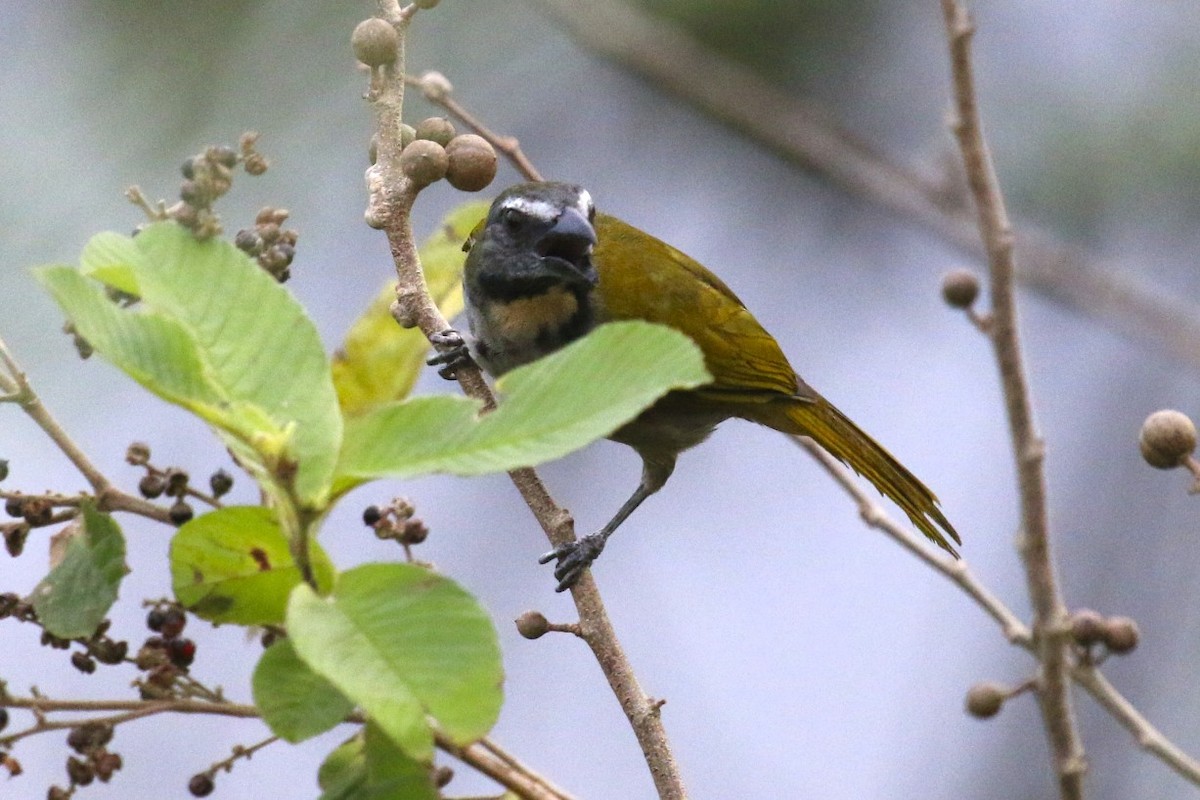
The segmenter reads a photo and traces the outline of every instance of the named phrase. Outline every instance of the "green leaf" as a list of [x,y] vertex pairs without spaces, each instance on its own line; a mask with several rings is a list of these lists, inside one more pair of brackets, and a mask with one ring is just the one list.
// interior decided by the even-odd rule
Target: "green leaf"
[[[391,315],[390,306],[395,298],[394,281],[383,288],[351,328],[343,345],[334,356],[332,364],[333,378],[343,412],[347,416],[359,415],[383,404],[407,397],[424,367],[430,344],[419,330],[401,328]],[[430,293],[443,315],[450,320],[463,308],[461,276],[464,259],[462,245],[474,227],[486,214],[489,203],[475,201],[461,205],[444,218],[438,232],[428,239],[420,251],[422,267]]]
[[141,269],[146,268],[144,255],[131,238],[114,232],[102,232],[89,239],[80,257],[80,269],[83,273],[108,285],[132,295],[138,295],[135,264]]
[[339,746],[323,762],[318,772],[318,783],[323,792],[319,800],[436,800],[439,796],[432,780],[431,765],[411,758],[391,742],[378,726],[368,723],[362,731]]
[[316,330],[294,298],[250,259],[227,242],[215,240],[200,242],[174,223],[156,223],[132,239],[108,232],[93,238],[84,252],[84,270],[124,290],[135,290],[142,302],[135,308],[120,308],[107,298],[100,285],[68,267],[45,267],[37,273],[81,334],[100,353],[153,392],[192,411],[216,427],[249,470],[278,496],[278,477],[295,470],[295,489],[300,498],[316,508],[324,505],[341,437],[341,420],[327,360]]
[[385,476],[408,477],[433,472],[473,475],[534,465],[564,455],[616,430],[668,391],[702,385],[710,380],[698,348],[688,337],[672,329],[643,322],[615,322],[601,326],[586,337],[553,354],[505,375],[497,385],[504,396],[497,410],[478,419],[475,404],[463,398],[443,396],[419,398],[384,406],[362,417],[348,421],[334,491],[342,491],[362,481]]
[[357,797],[355,793],[366,779],[364,734],[360,731],[337,747],[327,756],[318,769],[317,781],[322,793],[320,800],[350,800]]
[[425,715],[433,717],[446,735],[461,745],[479,739],[491,728],[498,715],[501,702],[502,667],[496,633],[486,613],[470,595],[450,580],[411,564],[367,564],[340,574],[331,594],[323,599],[304,584],[294,588],[286,615],[289,635],[299,657],[359,706],[410,757],[427,762],[433,754],[433,738]]
[[125,544],[120,528],[111,516],[97,511],[91,503],[82,504],[82,528],[68,540],[63,558],[34,589],[31,596],[33,606],[42,625],[53,635],[66,639],[91,635],[102,621],[117,598],[120,582],[128,570],[124,562]]
[[273,732],[289,742],[296,743],[324,732],[341,723],[353,709],[353,703],[326,680],[315,673],[297,656],[290,640],[283,638],[271,645],[263,654],[253,674],[252,686],[255,705],[261,710],[264,719]]
[[[302,579],[292,557],[287,538],[280,528],[272,510],[256,506],[223,508],[192,519],[179,528],[171,541],[170,558],[173,589],[179,602],[196,614],[213,622],[249,625],[278,624],[283,622],[289,594]],[[318,585],[325,589],[333,585],[334,568],[329,558],[316,542],[310,542],[312,564]]]

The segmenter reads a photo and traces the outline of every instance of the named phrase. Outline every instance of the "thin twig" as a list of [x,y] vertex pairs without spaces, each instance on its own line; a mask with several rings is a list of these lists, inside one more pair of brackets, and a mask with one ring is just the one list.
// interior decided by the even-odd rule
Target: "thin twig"
[[[399,55],[394,66],[374,71],[369,94],[376,114],[377,162],[368,171],[368,222],[386,231],[398,278],[393,314],[401,325],[418,328],[429,338],[448,329],[449,325],[429,295],[421,268],[411,224],[411,209],[419,189],[399,169],[400,142],[399,131],[404,88],[403,74],[404,36],[407,21],[399,18],[394,0],[379,0],[380,16],[392,22],[400,35]],[[659,714],[660,703],[647,696],[641,688],[613,628],[595,582],[588,571],[570,590],[580,618],[580,629],[634,731],[660,797],[676,800],[686,797],[681,775]],[[570,515],[554,502],[534,469],[519,469],[509,475],[554,546],[575,539]],[[485,410],[495,406],[495,399],[477,367],[458,368],[456,377],[466,394],[481,401]]]
[[521,149],[518,138],[508,135],[501,135],[491,130],[477,117],[451,96],[453,90],[447,79],[439,73],[426,73],[419,77],[405,75],[404,79],[407,84],[421,90],[423,97],[442,108],[492,145],[494,149],[502,153],[526,180],[539,182],[543,180],[542,176]]
[[[582,45],[648,78],[658,89],[674,95],[767,148],[790,163],[929,232],[962,251],[978,258],[983,252],[971,209],[959,192],[947,190],[944,179],[932,179],[895,162],[837,123],[826,108],[799,99],[764,81],[750,69],[706,47],[678,27],[624,0],[581,2],[577,0],[531,0],[565,28]],[[1165,353],[1194,369],[1200,368],[1200,321],[1193,305],[1144,279],[1136,268],[1103,262],[1084,250],[1024,224],[1017,246],[1022,257],[1016,277],[1026,286],[1129,337],[1152,344],[1157,354]]]
[[978,224],[988,255],[992,304],[990,336],[1000,373],[1017,470],[1021,517],[1020,551],[1034,613],[1032,629],[1040,667],[1038,695],[1043,721],[1054,755],[1054,766],[1063,800],[1074,800],[1083,796],[1083,779],[1087,766],[1070,695],[1071,642],[1067,614],[1058,586],[1050,545],[1044,470],[1044,445],[1036,431],[1017,329],[1014,284],[1013,238],[1002,195],[983,133],[974,88],[970,49],[973,28],[963,7],[955,0],[941,0],[950,48],[956,114],[952,126],[964,158],[969,186],[978,211]]
[[[75,728],[86,723],[106,723],[114,725],[165,713],[206,714],[238,718],[261,719],[261,711],[253,705],[185,699],[151,700],[56,700],[36,695],[27,697],[0,694],[0,707],[26,709],[35,714],[35,725],[28,729],[0,738],[0,742],[9,745],[20,738],[49,731]],[[573,800],[572,796],[560,789],[492,741],[474,743],[465,747],[456,744],[443,734],[435,731],[435,742],[441,750],[456,757],[526,800]],[[63,720],[49,720],[47,714],[67,712],[109,715]],[[360,723],[364,721],[360,715],[353,714],[345,721]],[[271,740],[265,740],[247,750],[257,749]]]
[[438,747],[491,778],[520,797],[529,800],[576,800],[573,796],[559,788],[537,773],[530,769],[488,740],[477,742],[464,747],[457,745],[447,738],[439,734],[435,738]]
[[97,505],[103,511],[125,511],[170,524],[169,511],[145,500],[125,493],[116,488],[65,431],[45,407],[27,379],[23,371],[4,342],[0,339],[0,359],[13,385],[14,400],[21,408],[43,431],[80,472],[95,492]]
[[792,436],[793,440],[814,458],[858,505],[861,517],[868,526],[884,533],[921,561],[957,585],[999,625],[1004,636],[1010,643],[1029,650],[1033,650],[1033,636],[1031,631],[1010,608],[975,577],[964,560],[955,560],[940,551],[934,551],[926,545],[926,540],[888,515],[880,504],[869,494],[844,465],[808,437]]
[[1181,776],[1194,784],[1200,785],[1200,762],[1186,753],[1166,737],[1141,714],[1106,678],[1096,667],[1086,664],[1077,664],[1072,671],[1072,678],[1082,687],[1124,727],[1128,730],[1141,748],[1157,757]]

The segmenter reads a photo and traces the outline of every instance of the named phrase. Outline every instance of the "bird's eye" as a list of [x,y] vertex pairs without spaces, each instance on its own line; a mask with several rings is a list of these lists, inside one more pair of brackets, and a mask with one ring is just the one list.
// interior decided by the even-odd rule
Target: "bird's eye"
[[515,232],[521,229],[524,225],[527,219],[527,215],[515,208],[506,208],[501,211],[500,219],[505,228],[510,232]]

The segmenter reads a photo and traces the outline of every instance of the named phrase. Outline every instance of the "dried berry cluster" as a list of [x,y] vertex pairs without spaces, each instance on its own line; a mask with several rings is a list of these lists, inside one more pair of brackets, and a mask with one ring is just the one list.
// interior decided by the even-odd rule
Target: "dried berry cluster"
[[234,243],[240,250],[255,258],[260,266],[280,282],[286,282],[290,276],[290,266],[294,258],[298,234],[296,230],[282,228],[283,223],[289,218],[289,211],[281,208],[263,207],[256,216],[254,228],[241,230],[235,235]]
[[135,662],[138,668],[147,674],[136,682],[143,699],[161,699],[181,695],[178,679],[187,672],[194,659],[196,652],[196,642],[182,636],[187,620],[186,614],[178,604],[164,601],[153,605],[147,615],[146,625],[154,634],[147,638],[136,655]]
[[130,465],[143,467],[146,472],[139,482],[139,493],[147,499],[156,499],[164,495],[175,499],[168,511],[171,521],[180,526],[194,517],[194,510],[185,498],[190,495],[214,504],[233,487],[233,478],[225,469],[219,469],[209,476],[210,498],[191,488],[189,472],[177,467],[158,468],[150,462],[151,452],[149,446],[140,442],[134,442],[126,450],[126,460]]
[[[1071,615],[1068,621],[1070,634],[1080,661],[1087,664],[1097,664],[1109,655],[1124,655],[1137,648],[1140,636],[1136,622],[1128,617],[1118,616],[1106,617],[1089,609],[1080,609]],[[1017,687],[1009,687],[993,682],[982,682],[969,689],[966,699],[966,709],[972,716],[983,719],[995,716],[1007,700],[1035,687],[1035,681],[1029,681]]]
[[118,753],[108,750],[107,746],[113,737],[114,730],[112,725],[104,722],[89,722],[70,730],[66,741],[76,755],[69,756],[66,762],[66,769],[69,781],[69,787],[51,786],[47,794],[48,800],[64,800],[72,796],[76,787],[87,786],[97,779],[107,783],[114,773],[122,767],[122,758]]
[[395,498],[391,503],[385,506],[372,505],[365,508],[362,516],[364,524],[374,529],[377,538],[395,540],[407,547],[425,542],[430,530],[421,519],[414,516],[415,508],[407,498]]
[[[31,529],[71,520],[78,514],[78,509],[69,507],[57,512],[55,499],[47,495],[25,495],[18,492],[4,492],[5,508],[7,515],[19,521],[0,524],[0,534],[3,538],[6,551],[14,558],[22,554],[27,539]],[[7,478],[9,470],[8,461],[0,459],[0,482]],[[61,501],[57,505],[65,505]]]
[[268,161],[256,149],[258,133],[248,132],[241,135],[237,149],[226,146],[210,146],[202,153],[187,159],[180,169],[184,179],[180,187],[180,202],[169,209],[167,215],[191,231],[199,239],[203,240],[222,233],[221,220],[212,207],[216,200],[228,192],[232,185],[234,170],[238,164],[250,175],[260,175],[268,169]]
[[[128,650],[128,642],[115,640],[106,635],[112,622],[105,618],[90,636],[67,639],[56,636],[43,628],[40,643],[44,646],[60,650],[69,650],[73,642],[84,649],[73,652],[70,659],[73,666],[81,672],[88,674],[95,672],[97,663],[111,665],[120,664],[125,660]],[[0,597],[0,619],[11,618],[41,626],[37,614],[31,603],[12,593],[2,593]]]

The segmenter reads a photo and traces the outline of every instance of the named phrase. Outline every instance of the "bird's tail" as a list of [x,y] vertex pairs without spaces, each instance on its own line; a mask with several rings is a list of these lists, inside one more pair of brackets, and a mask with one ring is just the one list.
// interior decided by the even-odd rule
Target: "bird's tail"
[[868,480],[883,494],[903,509],[916,527],[926,536],[944,550],[957,557],[957,552],[947,537],[960,545],[960,538],[937,504],[937,496],[892,455],[829,402],[819,397],[815,399],[792,399],[786,403],[772,403],[768,413],[755,415],[755,420],[786,433],[810,437],[831,454]]

